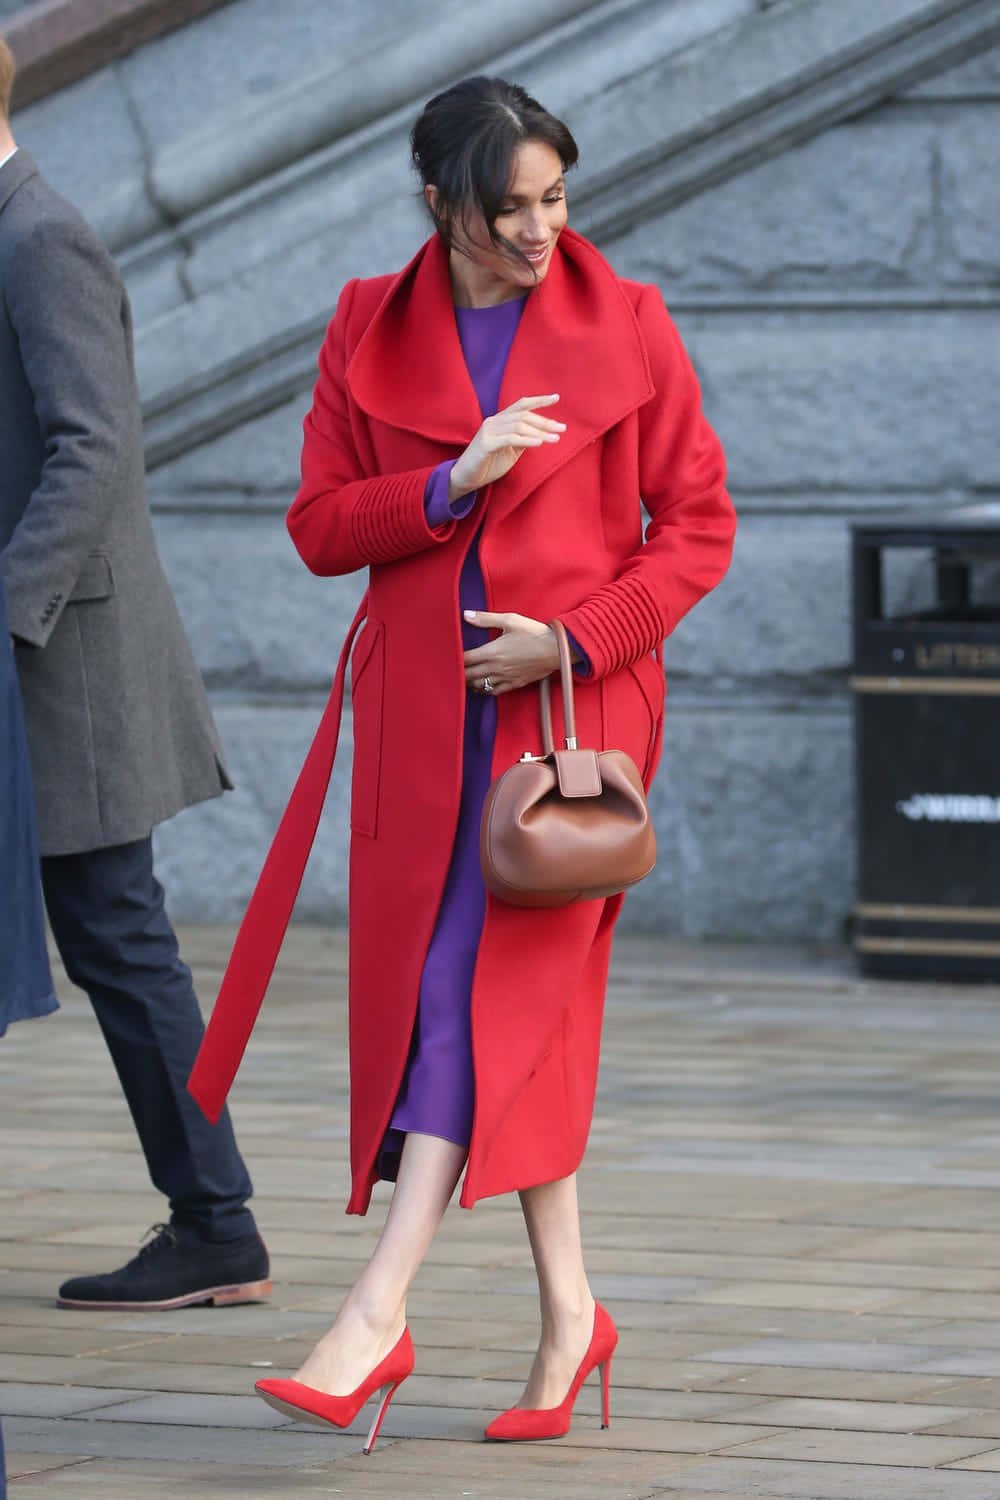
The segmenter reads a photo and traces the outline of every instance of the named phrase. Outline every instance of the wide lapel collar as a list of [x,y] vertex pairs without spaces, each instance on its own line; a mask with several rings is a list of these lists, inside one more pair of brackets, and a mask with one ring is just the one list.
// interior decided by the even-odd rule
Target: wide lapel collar
[[529,294],[506,365],[500,395],[501,409],[523,396],[559,393],[560,402],[545,412],[567,425],[559,443],[526,451],[508,475],[495,484],[489,505],[492,518],[514,507],[581,450],[654,396],[654,387],[637,318],[616,274],[594,246],[575,232],[564,229],[543,284]]
[[29,178],[38,174],[38,167],[31,155],[21,147],[0,169],[0,213],[4,208],[12,196]]
[[482,424],[481,410],[462,352],[455,315],[446,247],[436,234],[394,280],[349,361],[345,378],[356,403],[370,416],[396,428],[411,431],[453,447],[465,448]]

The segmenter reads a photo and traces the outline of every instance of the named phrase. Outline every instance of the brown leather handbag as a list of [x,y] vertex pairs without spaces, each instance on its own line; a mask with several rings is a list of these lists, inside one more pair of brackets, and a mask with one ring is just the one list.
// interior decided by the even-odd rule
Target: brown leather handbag
[[540,681],[540,696],[543,755],[528,753],[492,783],[484,805],[481,828],[481,862],[487,889],[507,904],[523,907],[552,907],[618,894],[644,878],[655,865],[656,843],[641,777],[633,760],[623,751],[582,749],[577,747],[571,653],[565,627],[558,620],[551,622],[559,647],[566,749],[555,750],[552,730],[550,678]]

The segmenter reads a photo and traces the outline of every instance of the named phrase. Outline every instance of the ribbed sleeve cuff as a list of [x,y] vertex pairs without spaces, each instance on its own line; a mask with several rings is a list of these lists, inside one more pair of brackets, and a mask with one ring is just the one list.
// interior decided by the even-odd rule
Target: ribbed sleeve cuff
[[440,464],[432,473],[425,489],[425,513],[429,527],[435,529],[453,520],[460,520],[469,514],[475,505],[478,492],[474,491],[460,497],[454,503],[449,503],[449,483],[452,470],[457,460],[450,460]]
[[592,675],[598,678],[609,675],[636,661],[660,645],[668,632],[652,594],[638,577],[628,574],[599,590],[574,610],[560,616],[567,630],[575,639],[589,661]]
[[367,481],[355,507],[352,519],[352,530],[355,547],[373,564],[387,563],[421,550],[430,544],[447,541],[454,528],[454,521],[432,530],[425,513],[424,497],[433,469],[427,468],[398,475],[377,477]]

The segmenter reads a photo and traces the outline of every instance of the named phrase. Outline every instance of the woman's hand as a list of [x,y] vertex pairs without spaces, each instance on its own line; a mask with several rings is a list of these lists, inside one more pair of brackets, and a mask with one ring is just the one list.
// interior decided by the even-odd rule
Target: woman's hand
[[452,468],[449,483],[449,500],[454,501],[499,479],[509,472],[527,448],[557,442],[566,425],[538,414],[536,408],[550,406],[560,399],[554,394],[522,398],[484,421],[478,432]]
[[488,679],[490,693],[498,694],[529,685],[551,674],[559,665],[559,651],[554,632],[544,623],[518,614],[465,611],[464,619],[479,628],[502,631],[501,635],[485,644],[463,653],[467,686],[477,691],[484,691],[483,682]]

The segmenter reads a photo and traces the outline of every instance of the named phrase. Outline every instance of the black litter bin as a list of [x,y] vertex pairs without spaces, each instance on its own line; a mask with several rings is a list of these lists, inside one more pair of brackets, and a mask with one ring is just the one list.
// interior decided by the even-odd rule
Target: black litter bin
[[865,522],[852,526],[854,617],[854,692],[859,848],[854,944],[866,973],[1000,979],[1000,503],[954,510],[936,521],[901,518]]

